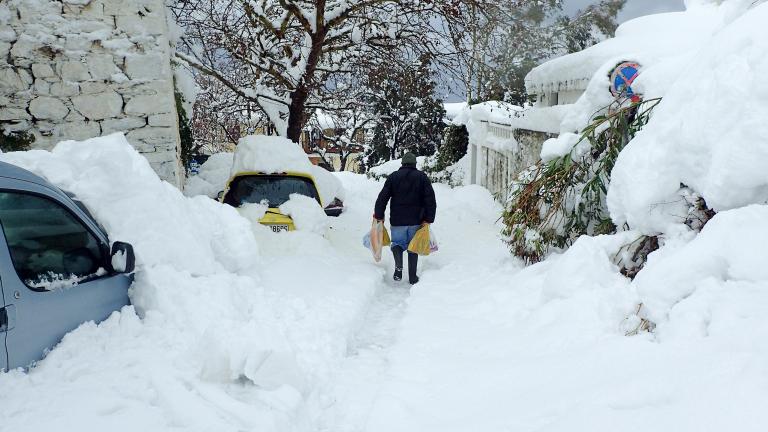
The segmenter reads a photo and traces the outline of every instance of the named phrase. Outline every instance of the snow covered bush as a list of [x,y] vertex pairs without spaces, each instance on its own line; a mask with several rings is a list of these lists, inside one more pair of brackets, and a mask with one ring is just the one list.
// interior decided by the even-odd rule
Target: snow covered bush
[[616,228],[611,219],[605,201],[612,170],[620,151],[648,121],[659,99],[625,105],[619,102],[605,110],[606,114],[597,115],[579,138],[572,134],[565,134],[544,146],[558,146],[561,141],[572,149],[566,154],[548,161],[543,161],[525,171],[513,186],[513,192],[503,215],[505,227],[503,232],[514,254],[529,262],[538,262],[553,248],[564,248],[570,246],[580,235],[593,235],[615,233]]
[[463,125],[450,124],[445,127],[442,140],[435,155],[428,158],[425,163],[424,169],[433,183],[443,183],[452,186],[458,186],[463,185],[467,166],[469,161],[466,157],[468,153],[469,137],[467,127]]

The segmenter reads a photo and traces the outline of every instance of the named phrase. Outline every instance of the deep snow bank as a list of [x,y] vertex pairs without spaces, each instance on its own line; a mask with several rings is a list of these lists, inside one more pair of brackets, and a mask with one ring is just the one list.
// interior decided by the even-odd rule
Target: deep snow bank
[[649,124],[621,153],[614,169],[608,197],[608,204],[615,222],[620,225],[627,221],[632,227],[651,234],[669,231],[669,225],[681,223],[680,213],[674,206],[682,200],[678,193],[681,182],[701,194],[711,208],[720,211],[768,201],[768,183],[764,161],[768,160],[768,131],[765,127],[765,120],[768,116],[768,83],[764,78],[764,71],[768,69],[768,28],[765,24],[768,19],[768,3],[755,7],[707,41],[706,45],[691,55],[689,65],[682,65],[675,76],[669,76],[671,84]]
[[82,200],[113,238],[133,243],[139,263],[131,293],[132,305],[100,325],[85,324],[71,334],[28,374],[16,371],[1,375],[0,429],[17,431],[61,428],[91,430],[242,430],[294,431],[310,429],[306,403],[313,398],[336,365],[346,355],[346,345],[379,282],[382,271],[370,263],[363,247],[342,252],[321,236],[307,232],[281,234],[280,240],[261,226],[251,224],[234,209],[203,196],[187,198],[176,188],[159,180],[149,165],[120,134],[81,142],[62,142],[52,152],[40,151],[2,154],[1,159],[35,171]]
[[[719,215],[695,243],[662,260],[670,264],[649,264],[647,280],[632,284],[620,275],[612,261],[622,245],[638,234],[580,238],[567,252],[520,271],[514,264],[500,262],[481,251],[477,254],[490,262],[480,265],[469,258],[464,266],[459,262],[413,289],[398,341],[390,356],[391,368],[364,427],[348,430],[425,432],[504,431],[609,431],[620,425],[624,431],[762,431],[768,427],[768,416],[763,408],[768,404],[768,322],[763,315],[768,304],[765,271],[754,268],[760,253],[748,260],[742,260],[751,248],[724,259],[766,215],[765,208],[748,208],[731,215]],[[673,304],[670,320],[657,328],[656,334],[643,333],[633,338],[624,335],[639,323],[632,315],[641,296]],[[727,245],[722,241],[738,223],[744,226]],[[749,245],[764,242],[765,228]],[[718,243],[725,250],[715,253]]]

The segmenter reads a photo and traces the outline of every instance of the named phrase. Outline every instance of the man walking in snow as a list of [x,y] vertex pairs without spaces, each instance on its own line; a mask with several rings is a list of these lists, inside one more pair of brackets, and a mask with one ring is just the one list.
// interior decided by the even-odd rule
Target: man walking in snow
[[[427,175],[416,168],[417,160],[413,153],[406,153],[402,159],[402,167],[388,177],[376,201],[374,216],[376,220],[383,221],[387,204],[391,199],[390,214],[392,249],[396,266],[393,278],[396,282],[402,280],[403,262],[403,255],[418,229],[423,225],[433,223],[436,215],[436,201],[433,187]],[[419,280],[417,275],[418,255],[408,251],[409,280],[410,284],[416,284]]]

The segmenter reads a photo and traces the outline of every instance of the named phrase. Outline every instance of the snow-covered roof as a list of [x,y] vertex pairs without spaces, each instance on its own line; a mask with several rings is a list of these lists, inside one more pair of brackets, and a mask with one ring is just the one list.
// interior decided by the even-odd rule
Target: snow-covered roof
[[682,12],[666,13],[645,16],[631,20],[619,26],[615,36],[582,51],[553,59],[533,69],[526,77],[526,86],[529,94],[540,94],[556,91],[585,90],[593,76],[608,63],[618,64],[623,61],[639,61],[643,65],[647,65],[665,57],[682,53],[698,45],[702,38],[708,38],[719,28],[722,18],[714,5],[699,5]]

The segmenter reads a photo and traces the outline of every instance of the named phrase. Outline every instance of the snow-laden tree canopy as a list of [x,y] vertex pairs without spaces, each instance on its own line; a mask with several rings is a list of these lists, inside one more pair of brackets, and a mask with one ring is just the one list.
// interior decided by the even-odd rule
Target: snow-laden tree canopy
[[379,53],[397,47],[427,47],[430,43],[423,30],[428,23],[428,17],[437,7],[435,2],[414,0],[217,0],[202,2],[195,0],[181,0],[174,5],[177,21],[186,30],[181,42],[180,59],[204,73],[219,79],[237,96],[255,103],[275,125],[279,134],[297,141],[307,114],[317,108],[343,110],[348,99],[337,95],[349,93],[349,75],[362,65],[384,57]]

